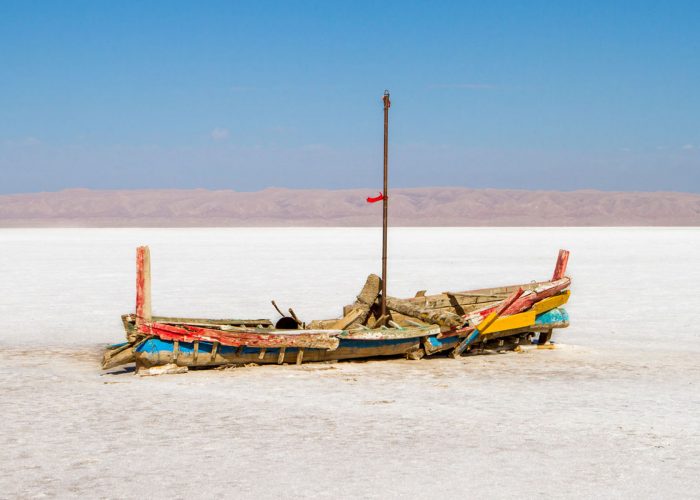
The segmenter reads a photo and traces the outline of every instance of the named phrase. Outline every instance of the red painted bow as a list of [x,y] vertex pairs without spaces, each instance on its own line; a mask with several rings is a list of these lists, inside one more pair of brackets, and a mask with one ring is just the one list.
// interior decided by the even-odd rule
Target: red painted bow
[[384,199],[384,195],[380,191],[379,196],[375,197],[369,197],[365,200],[369,203],[374,203],[380,201]]

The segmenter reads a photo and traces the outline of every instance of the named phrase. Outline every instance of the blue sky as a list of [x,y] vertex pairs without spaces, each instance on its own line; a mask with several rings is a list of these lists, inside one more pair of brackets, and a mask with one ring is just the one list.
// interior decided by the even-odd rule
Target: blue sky
[[386,88],[391,90],[391,184],[396,187],[449,186],[538,189],[669,190],[700,192],[700,2],[570,2],[504,1],[482,2],[210,2],[1,1],[0,11],[0,193],[51,191],[74,187],[127,189],[148,188],[221,188],[248,191],[269,187],[318,188],[375,187],[381,185],[382,125],[381,93]]

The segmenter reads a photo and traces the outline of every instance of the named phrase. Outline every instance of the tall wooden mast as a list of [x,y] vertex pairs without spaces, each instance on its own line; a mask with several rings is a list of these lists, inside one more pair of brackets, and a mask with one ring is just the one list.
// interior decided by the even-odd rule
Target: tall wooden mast
[[388,203],[389,199],[388,190],[388,120],[390,104],[390,95],[388,90],[385,90],[383,97],[384,111],[384,160],[383,164],[384,168],[383,201],[383,233],[382,256],[382,285],[381,316],[385,317],[387,314],[386,300],[387,294],[387,253],[388,219]]

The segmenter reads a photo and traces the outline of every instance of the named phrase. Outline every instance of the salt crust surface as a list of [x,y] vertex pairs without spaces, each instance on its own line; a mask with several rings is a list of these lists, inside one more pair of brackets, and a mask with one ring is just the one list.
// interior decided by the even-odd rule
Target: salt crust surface
[[556,334],[559,349],[463,358],[241,368],[142,378],[121,370],[102,374],[98,364],[102,346],[123,339],[119,315],[134,308],[134,246],[149,243],[152,252],[154,308],[157,314],[215,317],[274,317],[270,298],[307,319],[339,316],[341,306],[352,301],[368,273],[379,271],[380,233],[375,229],[76,229],[0,230],[0,312],[4,327],[0,336],[0,497],[172,498],[224,496],[240,498],[281,497],[589,497],[695,497],[700,469],[700,252],[700,229],[691,228],[497,228],[399,228],[391,230],[389,289],[394,296],[411,296],[419,288],[434,292],[460,290],[550,278],[558,247],[572,250],[568,273],[575,279],[569,311],[573,326]]

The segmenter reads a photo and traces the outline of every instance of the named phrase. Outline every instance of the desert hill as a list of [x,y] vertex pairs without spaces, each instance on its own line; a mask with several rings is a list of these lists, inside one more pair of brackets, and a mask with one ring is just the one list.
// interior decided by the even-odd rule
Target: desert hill
[[[220,226],[369,226],[381,224],[381,204],[367,204],[366,196],[376,196],[376,192],[369,189],[337,190],[298,190],[271,188],[256,192],[238,192],[230,190],[95,190],[79,189],[42,193],[0,195],[0,227],[122,227],[135,226],[158,227]],[[390,218],[392,226],[700,226],[700,194],[664,192],[540,191],[454,188],[413,188],[391,190]]]

